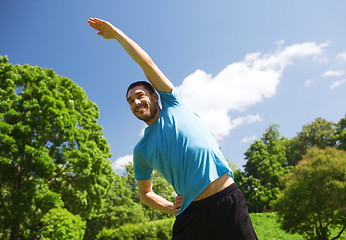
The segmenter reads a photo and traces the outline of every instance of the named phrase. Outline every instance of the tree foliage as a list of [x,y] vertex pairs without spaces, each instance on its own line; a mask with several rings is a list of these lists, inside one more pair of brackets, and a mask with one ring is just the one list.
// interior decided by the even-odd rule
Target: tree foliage
[[318,118],[310,124],[305,125],[302,130],[298,135],[300,142],[305,146],[306,150],[313,147],[318,147],[316,148],[322,149],[326,148],[328,146],[334,146],[335,144],[334,139],[333,137],[336,131],[335,130],[333,126],[333,123],[321,118]]
[[335,123],[336,129],[336,131],[334,139],[335,139],[336,145],[337,148],[346,151],[346,114],[345,117],[340,120],[336,125]]
[[140,204],[136,202],[131,198],[132,194],[130,186],[127,182],[127,178],[123,176],[116,175],[115,181],[107,195],[102,199],[102,207],[97,210],[91,218],[87,220],[87,227],[84,239],[94,240],[99,232],[103,229],[114,229],[126,224],[130,224],[141,223],[149,221],[149,217],[147,217],[144,210]]
[[275,208],[278,212],[281,219],[282,228],[292,233],[298,233],[302,235],[307,239],[318,239],[323,240],[329,238],[331,228],[339,228],[345,231],[346,225],[346,152],[344,151],[328,148],[324,150],[313,148],[306,155],[302,161],[297,164],[294,168],[284,179],[286,186],[282,194],[275,204]]
[[68,210],[61,208],[53,208],[48,211],[41,220],[43,226],[40,230],[40,235],[42,240],[79,240],[83,238],[85,227],[85,221],[83,221],[79,215],[75,215],[71,214]]
[[250,211],[260,211],[266,208],[270,208],[271,201],[276,199],[279,192],[282,187],[280,184],[279,180],[285,172],[286,157],[285,152],[285,147],[281,139],[279,139],[278,125],[271,125],[266,131],[261,139],[254,142],[245,154],[247,161],[244,167],[244,174],[239,183],[241,189],[246,197]]
[[[132,163],[125,164],[125,176],[116,175],[115,181],[107,195],[102,199],[102,207],[96,211],[94,215],[87,221],[86,233],[84,239],[92,240],[105,229],[117,229],[125,225],[132,224],[142,224],[152,220],[157,220],[172,217],[171,215],[157,211],[144,205],[140,202],[138,188],[134,175],[134,169]],[[153,191],[157,194],[169,200],[173,201],[174,195],[173,197],[174,190],[158,172],[154,172],[152,177],[153,185]]]
[[96,239],[99,240],[125,240],[129,239],[138,240],[167,240],[171,239],[172,232],[172,228],[174,223],[174,217],[169,219],[162,219],[157,221],[153,221],[145,223],[135,224],[130,224],[124,225],[119,228],[115,229],[105,229],[99,233]]
[[299,162],[310,148],[316,147],[320,149],[323,149],[329,146],[335,146],[337,140],[336,135],[337,132],[335,128],[333,123],[321,118],[317,118],[311,123],[304,126],[303,127],[302,131],[297,134],[297,136],[291,139],[286,139],[285,141],[287,161],[288,165],[293,166]]
[[11,231],[11,239],[35,239],[40,225],[40,219],[51,209],[63,205],[69,212],[88,218],[91,212],[101,204],[101,199],[110,187],[114,177],[114,173],[107,158],[110,158],[109,146],[103,136],[102,129],[97,123],[99,115],[97,105],[89,100],[83,90],[67,78],[56,75],[53,70],[45,69],[43,70],[39,67],[13,65],[9,63],[7,57],[0,57],[0,191],[0,210],[1,222],[0,228],[4,231]]

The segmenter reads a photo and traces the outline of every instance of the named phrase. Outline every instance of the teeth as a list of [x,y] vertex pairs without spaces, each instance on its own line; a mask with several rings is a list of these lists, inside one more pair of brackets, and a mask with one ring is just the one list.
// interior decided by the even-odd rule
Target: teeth
[[143,110],[145,107],[143,107],[145,106],[141,107],[137,110],[138,112]]

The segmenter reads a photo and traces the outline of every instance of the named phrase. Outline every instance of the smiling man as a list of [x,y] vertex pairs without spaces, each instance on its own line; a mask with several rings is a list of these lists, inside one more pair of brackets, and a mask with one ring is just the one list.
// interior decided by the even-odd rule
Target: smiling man
[[148,126],[155,122],[158,117],[159,117],[160,109],[158,102],[158,97],[152,85],[144,81],[140,81],[134,83],[130,85],[126,94],[128,102],[131,108],[132,113],[139,119],[144,121]]
[[[213,135],[201,119],[186,106],[182,98],[172,84],[154,63],[147,53],[121,31],[108,22],[95,18],[89,18],[89,25],[97,30],[99,35],[106,39],[116,39],[134,60],[140,65],[151,84],[145,81],[136,82],[130,85],[126,93],[126,97],[133,114],[148,125],[142,138],[134,149],[134,163],[135,177],[138,183],[140,199],[144,204],[164,212],[177,215],[173,228],[173,239],[197,240],[233,239],[240,240],[245,239],[250,240],[257,239],[248,212],[244,197],[233,180],[231,171]],[[155,194],[152,189],[152,173],[155,168],[174,188],[178,195],[173,203]],[[159,93],[162,109],[159,107]]]

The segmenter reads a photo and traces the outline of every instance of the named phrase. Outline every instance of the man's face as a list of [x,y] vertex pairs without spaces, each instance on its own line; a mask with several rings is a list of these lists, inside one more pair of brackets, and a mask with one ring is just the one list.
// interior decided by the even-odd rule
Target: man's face
[[156,93],[150,94],[148,90],[147,90],[142,86],[137,86],[131,89],[130,89],[127,95],[127,100],[133,113],[138,119],[142,120],[148,124],[149,125],[150,125],[156,121],[159,115],[160,109],[158,103],[158,97]]

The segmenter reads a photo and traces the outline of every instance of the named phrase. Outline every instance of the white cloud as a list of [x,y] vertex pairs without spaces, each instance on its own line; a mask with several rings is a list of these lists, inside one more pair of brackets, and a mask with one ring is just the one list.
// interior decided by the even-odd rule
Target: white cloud
[[241,142],[246,143],[251,142],[256,140],[256,136],[252,136],[250,137],[246,137],[241,140]]
[[338,81],[336,81],[329,87],[332,89],[333,89],[340,86],[341,85],[345,83],[346,83],[346,79]]
[[186,101],[206,122],[217,138],[222,138],[228,135],[231,129],[240,126],[230,119],[229,111],[245,111],[247,107],[251,106],[262,101],[263,99],[272,97],[276,94],[276,90],[282,76],[283,71],[287,65],[292,63],[295,58],[300,57],[309,57],[307,56],[317,57],[321,56],[323,49],[327,44],[317,44],[313,42],[304,42],[306,43],[296,44],[277,50],[273,54],[251,53],[247,54],[242,62],[233,63],[229,65],[214,77],[202,70],[197,70],[186,78],[184,80],[181,86],[178,87],[180,92]]
[[324,71],[323,76],[336,76],[336,77],[344,75],[344,72],[342,71],[338,71],[330,70],[325,72]]
[[127,163],[132,162],[133,156],[134,155],[126,155],[122,157],[121,157],[114,161],[111,165],[116,174],[122,175],[125,171],[125,167],[124,167]]
[[346,61],[346,52],[341,52],[337,54],[336,57],[338,59],[342,61]]
[[276,44],[278,49],[281,49],[285,42],[284,40],[279,40],[281,41],[277,41],[273,43]]
[[304,84],[305,87],[307,87],[311,85],[314,81],[311,80],[307,80]]
[[244,124],[249,124],[260,121],[264,121],[263,120],[259,115],[249,115],[245,117],[240,117],[233,120],[231,120],[231,129],[234,129]]

